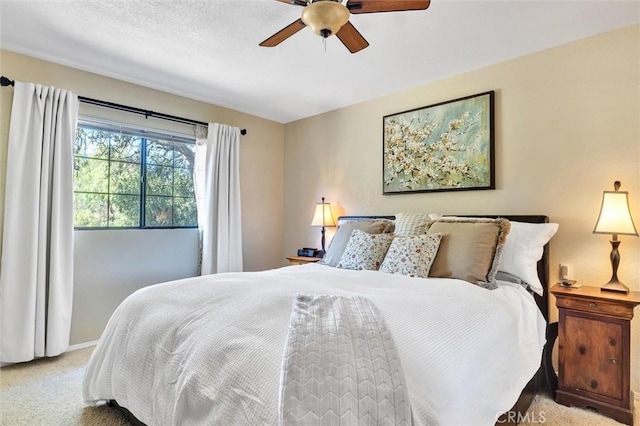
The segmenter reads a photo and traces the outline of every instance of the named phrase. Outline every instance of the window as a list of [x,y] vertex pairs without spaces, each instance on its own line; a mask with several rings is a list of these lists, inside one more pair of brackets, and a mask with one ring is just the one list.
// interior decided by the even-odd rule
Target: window
[[195,154],[195,139],[161,131],[131,128],[118,124],[81,119],[78,124],[74,152],[74,201],[75,209],[74,224],[76,228],[173,228],[197,226],[197,212],[194,190],[193,173]]

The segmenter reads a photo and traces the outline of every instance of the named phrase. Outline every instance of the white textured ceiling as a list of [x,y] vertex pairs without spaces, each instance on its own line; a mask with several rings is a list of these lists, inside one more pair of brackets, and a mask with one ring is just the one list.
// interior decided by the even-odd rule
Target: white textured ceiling
[[589,36],[640,22],[640,1],[582,1],[518,0],[488,1],[433,0],[428,10],[420,11],[351,15],[351,22],[371,44],[368,48],[356,54],[350,54],[335,37],[328,39],[325,52],[321,39],[306,28],[275,48],[258,47],[259,43],[300,16],[302,8],[271,0],[220,0],[128,1],[0,0],[0,44],[2,48],[237,110],[285,123],[391,93]]

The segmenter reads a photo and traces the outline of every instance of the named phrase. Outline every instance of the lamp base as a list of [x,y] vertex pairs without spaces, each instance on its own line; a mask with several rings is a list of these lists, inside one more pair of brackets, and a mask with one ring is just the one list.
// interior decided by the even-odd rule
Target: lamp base
[[629,288],[620,282],[617,277],[617,272],[620,260],[620,256],[618,250],[620,243],[617,237],[617,234],[613,234],[610,242],[612,246],[612,250],[610,256],[612,267],[612,277],[608,283],[601,287],[601,291],[606,291],[622,293],[627,294],[629,293]]
[[623,284],[617,281],[613,282],[610,282],[601,287],[601,291],[617,292],[626,294],[629,293],[629,288]]

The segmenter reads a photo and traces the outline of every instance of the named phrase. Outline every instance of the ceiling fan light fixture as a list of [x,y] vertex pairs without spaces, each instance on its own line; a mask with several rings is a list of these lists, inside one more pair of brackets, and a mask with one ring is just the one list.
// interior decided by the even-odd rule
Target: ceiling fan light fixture
[[348,21],[350,16],[350,12],[346,6],[339,2],[331,0],[320,0],[309,4],[303,9],[301,18],[304,23],[311,28],[315,34],[325,38],[337,33]]

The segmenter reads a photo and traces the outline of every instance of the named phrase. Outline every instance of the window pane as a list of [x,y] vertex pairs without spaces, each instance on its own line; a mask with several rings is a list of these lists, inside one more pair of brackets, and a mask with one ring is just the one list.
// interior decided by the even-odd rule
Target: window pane
[[146,190],[148,195],[162,195],[171,196],[173,192],[173,168],[171,167],[149,165],[147,166],[146,185]]
[[166,142],[158,140],[149,140],[147,146],[147,162],[150,166],[151,164],[158,165],[173,166],[173,144],[169,142]]
[[111,161],[111,172],[110,193],[114,194],[140,194],[140,164]]
[[[161,131],[150,135],[147,130],[131,129],[117,123],[93,122],[89,119],[78,124],[74,152],[74,189],[76,205],[75,220],[77,227],[113,228],[124,227],[153,227],[198,226],[192,175],[195,157],[195,144],[184,143],[190,138],[164,137]],[[141,182],[145,181],[146,198],[142,198]],[[146,223],[142,223],[141,209],[145,212]]]
[[107,194],[92,194],[76,193],[74,197],[75,210],[74,215],[74,227],[107,227],[107,215],[108,209]]
[[141,159],[140,155],[141,143],[141,139],[137,137],[118,134],[114,134],[111,141],[111,160],[128,161],[126,162],[140,163]]
[[74,155],[87,157],[107,159],[108,155],[109,142],[111,133],[79,127],[77,130],[74,151]]
[[146,198],[146,226],[172,226],[172,197],[162,197],[150,196]]
[[195,198],[189,198],[176,197],[174,200],[174,226],[197,226],[197,212]]
[[195,144],[191,144],[175,143],[175,167],[190,168],[194,168],[195,162]]
[[131,196],[127,195],[110,195],[109,223],[109,227],[139,227],[140,221],[140,197],[135,195]]
[[193,197],[194,193],[193,170],[189,169],[176,168],[174,171],[174,195],[184,197]]
[[81,192],[93,192],[108,193],[108,174],[109,162],[106,160],[90,159],[79,157],[74,157],[74,190]]

